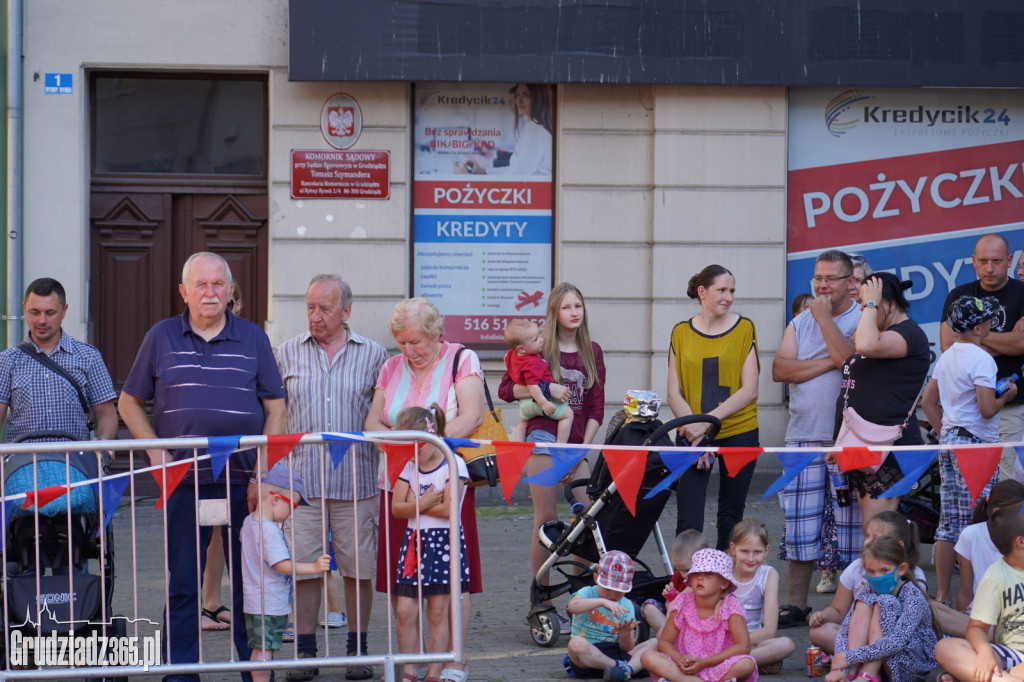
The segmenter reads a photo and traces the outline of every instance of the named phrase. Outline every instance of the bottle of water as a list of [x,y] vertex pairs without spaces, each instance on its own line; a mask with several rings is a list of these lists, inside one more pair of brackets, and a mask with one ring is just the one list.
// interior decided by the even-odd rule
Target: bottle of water
[[827,464],[829,473],[836,496],[836,502],[839,507],[848,507],[852,502],[848,477],[846,473],[841,470],[837,464]]
[[1002,396],[1009,390],[1011,382],[1016,382],[1019,376],[1015,373],[1009,377],[998,380],[995,389],[997,398]]

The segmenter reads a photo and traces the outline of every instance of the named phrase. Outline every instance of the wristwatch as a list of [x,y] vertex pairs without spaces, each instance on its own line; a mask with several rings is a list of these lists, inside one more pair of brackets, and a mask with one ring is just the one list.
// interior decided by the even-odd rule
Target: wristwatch
[[874,309],[877,308],[877,303],[873,301],[869,301],[865,303],[865,307]]

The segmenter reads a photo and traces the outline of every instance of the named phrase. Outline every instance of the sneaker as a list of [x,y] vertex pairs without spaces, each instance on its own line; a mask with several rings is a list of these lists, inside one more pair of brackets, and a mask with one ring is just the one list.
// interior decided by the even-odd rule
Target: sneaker
[[620,661],[618,665],[609,667],[604,672],[603,680],[613,682],[625,682],[631,679],[633,672],[631,667]]
[[832,571],[822,571],[821,578],[819,583],[816,588],[816,592],[821,593],[835,593],[837,589],[837,586],[835,578],[835,573]]
[[347,625],[347,619],[345,613],[330,612],[326,618],[321,622],[321,626],[326,626],[331,629],[341,628]]
[[563,632],[568,631],[571,626],[571,620],[566,616],[556,610],[555,612],[555,616],[560,626],[560,628]]

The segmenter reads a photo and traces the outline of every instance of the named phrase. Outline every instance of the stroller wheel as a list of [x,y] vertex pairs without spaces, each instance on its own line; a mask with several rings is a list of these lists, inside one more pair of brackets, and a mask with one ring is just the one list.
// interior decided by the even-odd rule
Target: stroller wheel
[[560,629],[560,625],[556,616],[556,611],[552,610],[536,614],[530,623],[532,637],[536,644],[543,647],[552,647],[557,643],[561,633]]

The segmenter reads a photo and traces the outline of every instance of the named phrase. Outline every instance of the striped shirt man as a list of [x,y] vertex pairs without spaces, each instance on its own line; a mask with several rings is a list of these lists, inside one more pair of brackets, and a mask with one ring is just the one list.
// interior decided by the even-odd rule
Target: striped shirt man
[[[308,331],[281,343],[276,352],[277,362],[286,388],[288,413],[287,433],[361,432],[373,398],[375,382],[388,355],[381,345],[355,333],[345,324],[346,341],[329,361],[327,353]],[[298,446],[294,452],[294,469],[303,479],[307,496],[341,500],[364,499],[378,494],[377,480],[378,454],[376,446],[368,443],[353,443],[342,465],[335,469],[327,449],[312,445]],[[352,475],[351,455],[356,458],[356,473]],[[327,470],[326,482],[322,483],[322,466]]]

